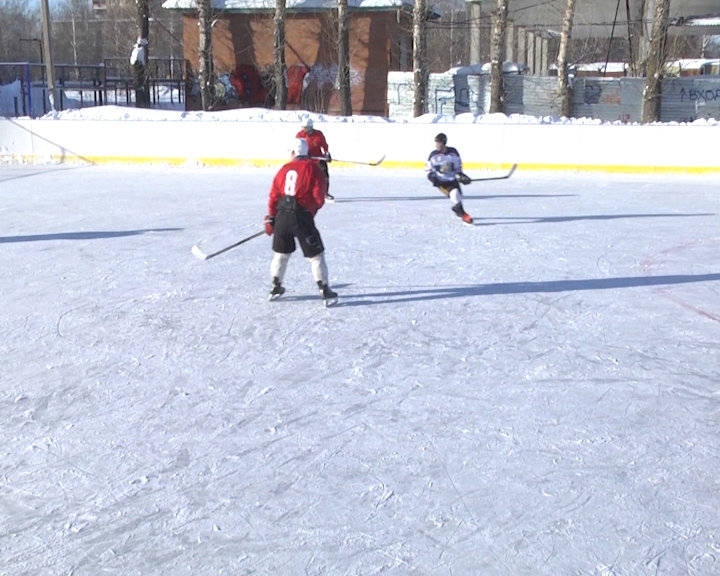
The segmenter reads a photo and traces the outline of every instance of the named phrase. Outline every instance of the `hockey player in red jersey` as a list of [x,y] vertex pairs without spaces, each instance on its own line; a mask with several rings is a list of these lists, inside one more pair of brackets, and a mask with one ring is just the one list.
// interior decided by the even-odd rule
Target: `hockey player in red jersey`
[[334,196],[329,194],[329,174],[328,163],[332,161],[327,142],[323,132],[314,128],[314,124],[312,119],[308,117],[301,122],[301,130],[296,134],[296,138],[303,138],[308,142],[309,152],[309,156],[313,158],[325,158],[319,161],[319,165],[323,169],[325,176],[327,189],[325,197],[329,200],[334,200]]
[[473,220],[465,211],[463,205],[463,196],[460,184],[469,184],[472,180],[462,172],[462,162],[459,152],[453,147],[447,147],[447,136],[443,133],[439,133],[435,138],[435,149],[430,154],[426,164],[427,177],[440,191],[451,199],[453,203],[452,211],[467,224],[472,224]]
[[298,138],[293,140],[291,150],[291,161],[282,166],[273,180],[269,197],[268,214],[265,218],[266,233],[273,236],[273,246],[274,255],[271,265],[272,287],[270,293],[270,300],[280,297],[286,291],[282,283],[290,256],[296,249],[295,239],[297,239],[304,256],[310,260],[314,278],[319,288],[325,305],[332,305],[337,299],[337,294],[329,288],[327,267],[324,257],[324,247],[320,234],[315,225],[314,218],[318,210],[324,205],[326,186],[324,174],[317,163],[309,158],[307,140]]

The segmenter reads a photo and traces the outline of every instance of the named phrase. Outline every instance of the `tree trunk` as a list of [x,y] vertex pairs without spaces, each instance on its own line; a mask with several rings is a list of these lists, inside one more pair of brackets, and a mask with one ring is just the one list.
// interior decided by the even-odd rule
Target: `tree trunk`
[[200,93],[203,111],[210,111],[214,105],[213,98],[214,93],[213,78],[212,34],[212,17],[211,0],[198,0],[199,49],[199,68],[198,72]]
[[558,73],[558,87],[561,100],[561,115],[568,118],[572,117],[572,109],[571,92],[568,79],[568,45],[572,35],[572,29],[574,18],[576,0],[567,0],[566,8],[564,16],[556,65]]
[[285,110],[287,106],[287,73],[285,57],[285,45],[286,47],[285,26],[286,0],[276,0],[274,23],[274,69],[275,109],[280,110]]
[[491,82],[490,105],[489,113],[503,113],[503,97],[504,93],[503,72],[503,64],[505,59],[506,47],[506,34],[508,10],[508,0],[497,0],[496,10],[493,14],[493,30],[491,42],[491,70],[490,74]]
[[151,108],[149,80],[149,45],[148,41],[149,33],[149,5],[148,0],[135,0],[136,8],[137,26],[138,38],[131,55],[131,63],[133,71],[136,99],[136,107],[141,108]]
[[428,78],[426,48],[427,36],[426,32],[427,8],[427,0],[416,0],[413,13],[413,56],[414,78],[414,93],[413,114],[414,118],[425,114],[427,110],[427,100]]
[[646,72],[646,67],[649,50],[649,39],[651,35],[652,19],[652,14],[654,14],[656,5],[656,0],[637,0],[629,5],[632,19],[632,24],[631,28],[633,35],[633,50],[635,54],[635,60],[634,64],[636,73],[638,77],[644,77]]
[[646,82],[643,97],[642,123],[656,122],[660,120],[662,89],[663,71],[667,55],[667,42],[669,19],[670,0],[657,0],[654,13],[646,69]]
[[352,112],[350,74],[349,33],[349,29],[348,0],[338,0],[338,78],[340,102],[340,113],[344,116],[351,116]]

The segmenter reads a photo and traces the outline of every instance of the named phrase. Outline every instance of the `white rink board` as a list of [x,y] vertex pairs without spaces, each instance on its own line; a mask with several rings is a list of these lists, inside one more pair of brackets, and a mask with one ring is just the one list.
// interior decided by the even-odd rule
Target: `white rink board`
[[[494,168],[518,164],[520,170],[545,170],[623,172],[672,172],[705,173],[720,172],[720,161],[716,152],[718,127],[705,125],[477,124],[449,123],[318,122],[316,126],[325,132],[335,159],[376,160],[383,152],[386,156],[382,166],[388,168],[422,168],[436,133],[442,131],[448,135],[449,145],[459,148],[467,169]],[[297,133],[297,123],[280,121],[114,120],[44,119],[0,119],[0,159],[7,161],[34,162],[85,161],[96,163],[145,163],[270,166],[287,160],[286,142]]]

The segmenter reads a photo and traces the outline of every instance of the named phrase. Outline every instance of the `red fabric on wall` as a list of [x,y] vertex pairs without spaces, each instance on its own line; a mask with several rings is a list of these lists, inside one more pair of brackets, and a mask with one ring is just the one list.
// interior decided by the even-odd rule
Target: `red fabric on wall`
[[310,70],[307,66],[301,65],[292,65],[287,70],[288,85],[287,102],[289,104],[300,104],[302,95],[304,77],[308,74]]
[[251,105],[264,104],[269,92],[267,88],[262,84],[262,80],[258,70],[255,66],[244,64],[246,65],[237,65],[230,77],[230,82],[236,90],[238,94],[239,101]]

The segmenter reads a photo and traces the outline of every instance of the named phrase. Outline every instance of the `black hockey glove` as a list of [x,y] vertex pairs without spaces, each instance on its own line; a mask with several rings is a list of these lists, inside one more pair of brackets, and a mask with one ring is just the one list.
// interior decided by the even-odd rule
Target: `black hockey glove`
[[465,185],[469,185],[472,181],[470,177],[465,174],[461,172],[461,173],[457,175],[457,180],[461,183]]
[[326,162],[328,163],[332,162],[332,158],[330,152],[326,153],[325,158]]
[[267,215],[266,214],[264,221],[266,234],[271,236],[273,234],[274,228],[275,218],[271,216]]

